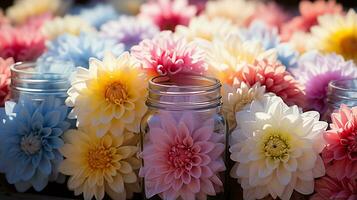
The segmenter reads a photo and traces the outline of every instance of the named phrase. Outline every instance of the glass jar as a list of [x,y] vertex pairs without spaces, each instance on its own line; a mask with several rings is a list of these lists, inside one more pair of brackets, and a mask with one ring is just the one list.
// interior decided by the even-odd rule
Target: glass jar
[[328,109],[326,113],[324,114],[323,118],[328,121],[330,121],[330,115],[337,109],[339,109],[342,104],[344,104],[350,107],[352,107],[357,106],[357,79],[350,79],[346,80],[340,80],[332,81],[329,83],[328,90],[328,95],[327,99]]
[[201,76],[191,75],[178,75],[174,77],[157,77],[152,79],[149,83],[149,93],[147,101],[148,110],[141,123],[141,154],[143,165],[139,174],[143,179],[143,190],[147,199],[226,199],[224,191],[226,166],[227,138],[227,127],[221,109],[221,98],[220,91],[221,85],[219,81],[215,79]]

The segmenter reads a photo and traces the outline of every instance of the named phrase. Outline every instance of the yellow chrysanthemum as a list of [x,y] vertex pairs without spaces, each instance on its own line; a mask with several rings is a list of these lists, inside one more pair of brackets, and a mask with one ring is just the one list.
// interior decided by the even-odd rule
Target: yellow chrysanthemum
[[57,17],[54,19],[50,21],[46,22],[42,28],[42,32],[47,38],[51,40],[54,39],[60,35],[67,33],[73,35],[78,35],[82,32],[95,32],[95,28],[91,26],[88,22],[79,17],[67,15],[68,16],[62,17]]
[[355,11],[351,8],[345,16],[337,14],[331,15],[326,15],[322,16],[318,19],[319,25],[313,27],[311,31],[313,36],[313,40],[311,48],[320,50],[321,52],[328,53],[334,53],[342,55],[346,60],[352,59],[357,63],[357,15]]
[[256,9],[257,5],[255,2],[251,2],[246,0],[219,0],[217,1],[208,1],[206,5],[205,13],[204,14],[208,16],[208,17],[212,19],[218,17],[222,17],[230,20],[234,23],[238,25],[244,25],[249,17],[252,16]]
[[8,8],[6,13],[8,18],[12,21],[16,23],[22,23],[26,21],[29,17],[37,16],[42,14],[49,13],[56,14],[62,10],[67,6],[63,1],[59,0],[17,0],[14,5]]
[[231,34],[223,40],[215,40],[209,44],[201,44],[202,48],[206,49],[207,57],[207,62],[212,75],[218,76],[218,77],[223,83],[227,83],[232,84],[236,72],[242,69],[245,64],[253,64],[256,59],[266,59],[271,61],[276,60],[277,56],[275,50],[271,50],[265,51],[259,42],[243,41],[237,33]]
[[126,130],[133,132],[139,132],[140,121],[146,110],[145,101],[147,92],[146,87],[147,79],[138,62],[126,52],[117,58],[110,54],[106,54],[102,62],[96,59],[91,59],[89,65],[89,69],[81,68],[77,68],[77,73],[68,92],[69,96],[66,101],[67,105],[73,108],[69,116],[71,118],[77,118],[78,127],[85,127],[89,126],[95,128],[98,136],[102,136],[109,131],[115,135],[121,135]]
[[60,172],[71,177],[68,179],[68,188],[75,191],[75,195],[83,194],[85,200],[90,200],[94,197],[98,200],[103,199],[106,193],[113,199],[122,199],[131,198],[134,192],[140,192],[140,188],[138,182],[137,172],[141,165],[140,161],[137,157],[138,147],[137,148],[138,137],[134,133],[126,132],[119,136],[115,136],[108,132],[101,138],[97,137],[95,130],[89,129],[81,129],[77,130],[70,130],[64,134],[65,145],[59,150],[65,158],[59,168]]
[[188,41],[192,41],[196,39],[201,39],[209,41],[213,41],[213,39],[223,39],[232,32],[236,32],[238,28],[229,20],[222,18],[215,18],[211,20],[206,16],[201,16],[199,17],[193,18],[190,22],[188,27],[180,25],[176,27],[176,31],[175,34],[185,37]]

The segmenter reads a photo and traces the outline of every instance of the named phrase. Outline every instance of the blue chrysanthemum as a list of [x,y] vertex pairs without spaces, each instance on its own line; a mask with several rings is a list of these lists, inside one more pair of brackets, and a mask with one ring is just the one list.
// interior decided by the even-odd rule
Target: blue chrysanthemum
[[8,101],[5,105],[5,111],[2,109],[0,128],[0,171],[5,173],[7,181],[11,184],[15,184],[17,190],[22,192],[32,187],[37,191],[43,190],[51,177],[56,177],[57,173],[57,167],[63,158],[58,149],[64,145],[61,135],[71,126],[69,122],[65,121],[69,109],[59,100],[54,98],[49,98],[40,103],[36,104],[29,99],[21,97],[18,103]]
[[241,29],[239,33],[243,40],[248,40],[257,41],[261,43],[264,49],[268,50],[275,48],[277,51],[278,56],[278,60],[284,65],[289,68],[297,66],[297,60],[299,55],[297,51],[294,50],[292,46],[288,43],[281,43],[280,37],[278,33],[277,29],[272,29],[267,26],[264,22],[258,21],[254,21],[249,28],[245,29]]
[[113,20],[119,17],[119,15],[113,6],[112,6],[108,4],[98,4],[91,7],[83,8],[79,10],[79,17],[89,22],[90,24],[98,29],[103,24],[111,20]]
[[[115,40],[100,37],[94,34],[83,33],[78,36],[69,35],[67,34],[60,36],[47,44],[48,51],[39,58],[38,61],[40,70],[44,72],[48,72],[59,71],[51,68],[59,65],[55,65],[52,63],[67,63],[66,67],[67,66],[81,67],[88,68],[89,64],[89,58],[93,57],[98,59],[102,59],[107,51],[111,52],[114,55],[119,56],[124,50],[123,44],[118,44]],[[65,70],[69,71],[68,69]]]
[[119,43],[125,44],[125,49],[129,51],[132,46],[139,44],[142,40],[146,39],[150,39],[154,37],[159,32],[159,28],[155,25],[149,21],[147,21],[134,17],[126,16],[122,16],[117,20],[109,21],[100,28],[100,34],[104,37],[111,38],[115,40]]

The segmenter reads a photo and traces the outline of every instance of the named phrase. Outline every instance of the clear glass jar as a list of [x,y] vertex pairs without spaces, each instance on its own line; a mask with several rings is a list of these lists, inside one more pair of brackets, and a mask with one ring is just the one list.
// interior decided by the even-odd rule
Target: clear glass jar
[[332,81],[329,83],[328,90],[328,95],[327,100],[328,108],[327,112],[323,115],[323,118],[328,121],[330,121],[330,115],[337,109],[339,109],[342,104],[344,104],[350,107],[352,107],[357,106],[357,79],[350,79],[346,80],[340,80]]
[[10,94],[12,100],[17,101],[20,96],[24,96],[34,101],[41,101],[51,96],[61,99],[63,102],[67,97],[67,91],[70,86],[69,74],[63,73],[44,73],[39,70],[36,63],[31,62],[27,63],[16,63],[11,66],[11,75]]
[[201,76],[189,75],[183,75],[172,77],[157,77],[152,79],[149,83],[149,95],[147,101],[148,110],[141,123],[141,156],[143,160],[143,165],[139,174],[143,179],[143,187],[144,195],[148,199],[226,199],[224,191],[226,166],[227,138],[227,126],[221,110],[221,96],[220,91],[221,85],[219,81],[215,79]]

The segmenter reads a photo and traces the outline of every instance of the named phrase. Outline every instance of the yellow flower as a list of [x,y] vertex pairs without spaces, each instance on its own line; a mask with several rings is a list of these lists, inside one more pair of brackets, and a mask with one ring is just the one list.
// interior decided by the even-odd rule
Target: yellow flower
[[89,69],[78,67],[76,76],[72,82],[72,86],[68,92],[69,96],[66,100],[67,106],[74,107],[69,115],[70,118],[77,118],[78,127],[85,127],[90,126],[95,128],[98,136],[102,136],[109,131],[115,135],[121,135],[125,129],[132,132],[139,132],[140,121],[146,110],[145,102],[147,90],[146,89],[147,81],[146,77],[139,64],[128,52],[124,52],[120,57],[116,58],[111,54],[106,54],[103,60],[91,59],[89,65]]
[[207,57],[207,62],[212,75],[218,76],[222,83],[227,83],[232,84],[234,76],[236,72],[242,69],[245,64],[254,64],[255,59],[259,59],[276,60],[277,56],[275,50],[271,50],[265,51],[259,42],[243,41],[237,33],[232,33],[227,37],[223,40],[215,40],[209,44],[201,44],[202,48],[206,49]]
[[12,21],[16,23],[22,23],[24,22],[30,17],[41,15],[47,13],[57,14],[59,12],[64,9],[67,5],[60,0],[17,0],[14,5],[7,9],[7,17]]
[[223,39],[232,32],[237,31],[238,28],[234,25],[231,21],[224,18],[215,18],[211,20],[206,16],[202,16],[194,18],[190,21],[190,22],[188,27],[180,25],[176,27],[176,31],[175,34],[185,37],[188,41],[192,41],[196,39],[201,39],[209,41],[213,41],[215,39]]
[[97,137],[95,130],[89,129],[81,129],[77,130],[69,130],[64,135],[65,145],[59,150],[65,158],[59,168],[60,172],[71,177],[68,179],[68,188],[75,191],[75,195],[83,194],[85,200],[90,200],[94,197],[98,200],[103,199],[106,192],[112,199],[122,199],[131,198],[134,192],[140,192],[140,188],[138,182],[137,172],[141,165],[140,161],[137,157],[138,148],[137,146],[138,138],[134,133],[126,132],[119,136],[114,136],[109,132],[105,134],[102,138]]
[[208,1],[206,5],[205,13],[204,14],[208,16],[208,17],[212,19],[218,17],[220,17],[225,18],[230,20],[234,23],[238,25],[244,25],[249,17],[252,16],[256,9],[257,5],[255,2],[251,2],[246,0],[220,0],[216,1]]
[[311,30],[313,37],[311,48],[317,49],[325,53],[334,53],[342,55],[346,60],[352,59],[357,63],[357,15],[352,8],[345,16],[337,14],[330,15],[326,15],[322,16],[318,19],[319,25],[315,26]]
[[60,35],[67,33],[73,35],[78,35],[82,32],[95,32],[95,29],[89,23],[85,21],[81,18],[80,17],[67,15],[68,16],[62,17],[57,17],[51,21],[47,21],[42,28],[42,33],[50,40],[54,39]]

